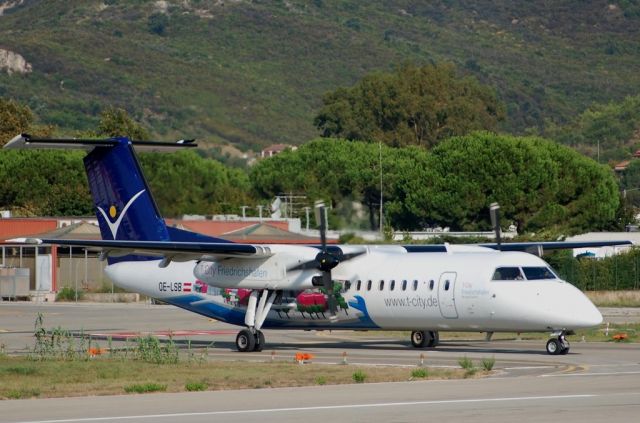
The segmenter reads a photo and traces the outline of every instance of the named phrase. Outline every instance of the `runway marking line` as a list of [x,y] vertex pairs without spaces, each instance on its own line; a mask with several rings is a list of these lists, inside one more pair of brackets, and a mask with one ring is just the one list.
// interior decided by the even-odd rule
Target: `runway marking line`
[[66,419],[44,420],[16,422],[14,423],[62,423],[89,422],[144,419],[177,418],[182,417],[209,416],[223,415],[290,412],[331,410],[359,408],[393,407],[404,406],[428,405],[453,404],[495,402],[520,401],[553,400],[588,398],[598,397],[603,395],[591,394],[577,394],[575,395],[547,396],[513,397],[468,399],[403,402],[360,404],[337,405],[302,407],[276,408],[268,409],[237,410],[202,412],[169,413],[165,414],[136,415],[107,417],[93,417]]
[[596,376],[600,376],[623,375],[629,375],[640,374],[640,371],[633,371],[631,372],[613,372],[591,373],[582,373],[560,374],[548,374],[540,375],[540,377],[575,377]]

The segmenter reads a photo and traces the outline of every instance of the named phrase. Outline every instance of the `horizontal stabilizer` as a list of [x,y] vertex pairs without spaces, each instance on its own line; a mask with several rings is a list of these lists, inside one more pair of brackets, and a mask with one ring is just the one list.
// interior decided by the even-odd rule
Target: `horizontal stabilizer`
[[194,148],[198,146],[193,140],[181,140],[172,143],[149,141],[132,141],[125,138],[89,139],[39,138],[31,136],[27,134],[20,134],[5,144],[4,148],[9,149],[77,149],[90,151],[97,147],[113,147],[123,142],[127,142],[132,145],[138,151],[170,152],[176,150],[187,148]]

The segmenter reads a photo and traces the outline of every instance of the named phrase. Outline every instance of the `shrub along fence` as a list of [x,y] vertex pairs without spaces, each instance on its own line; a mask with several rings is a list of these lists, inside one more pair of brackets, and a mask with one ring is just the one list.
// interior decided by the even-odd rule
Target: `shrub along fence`
[[554,268],[562,279],[566,280],[582,290],[636,290],[640,288],[640,248],[632,248],[628,252],[601,259],[589,258],[575,258],[570,251],[561,251],[550,254],[544,257]]

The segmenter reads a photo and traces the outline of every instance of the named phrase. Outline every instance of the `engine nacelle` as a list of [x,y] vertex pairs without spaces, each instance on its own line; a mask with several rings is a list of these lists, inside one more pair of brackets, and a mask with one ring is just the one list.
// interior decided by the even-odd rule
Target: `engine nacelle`
[[312,277],[321,273],[314,269],[291,271],[288,270],[303,262],[313,260],[318,253],[317,249],[308,247],[278,246],[272,246],[274,254],[268,257],[242,258],[225,259],[213,262],[199,262],[194,270],[195,277],[213,287],[224,288],[263,289],[284,290],[301,290],[313,288]]

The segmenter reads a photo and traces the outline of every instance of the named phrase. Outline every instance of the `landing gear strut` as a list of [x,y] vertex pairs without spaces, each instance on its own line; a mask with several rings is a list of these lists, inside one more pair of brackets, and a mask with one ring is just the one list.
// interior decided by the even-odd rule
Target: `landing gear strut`
[[570,343],[566,340],[565,335],[566,335],[565,331],[561,331],[561,332],[553,334],[551,340],[550,338],[546,345],[546,350],[548,354],[553,355],[564,355],[568,353],[570,348]]
[[[266,318],[268,313],[276,298],[278,292],[271,290],[253,290],[250,295],[245,316],[245,324],[247,328],[240,331],[236,338],[236,347],[239,352],[249,352],[254,351],[259,352],[263,350],[265,343],[265,337],[262,331],[260,330]],[[258,295],[260,297],[258,302]]]
[[439,342],[439,333],[436,331],[413,331],[411,334],[411,342],[414,348],[433,348],[437,346]]

